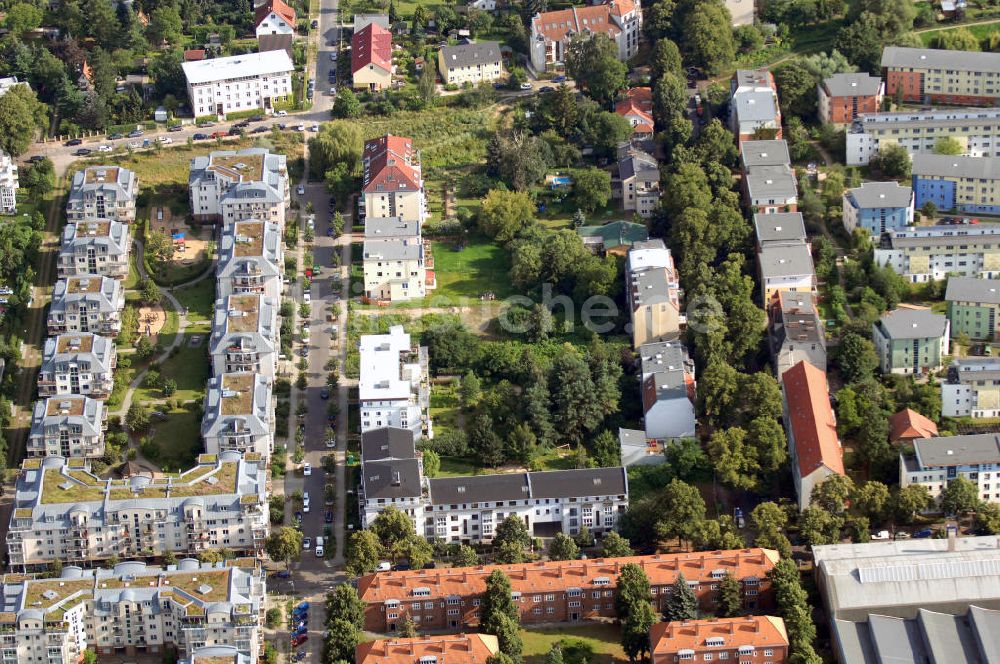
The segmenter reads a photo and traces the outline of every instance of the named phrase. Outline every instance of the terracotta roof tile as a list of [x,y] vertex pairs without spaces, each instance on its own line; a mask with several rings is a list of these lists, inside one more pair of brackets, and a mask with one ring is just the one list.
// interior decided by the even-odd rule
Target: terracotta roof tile
[[282,0],[269,0],[256,9],[254,26],[258,26],[272,11],[286,21],[290,26],[294,28],[296,23],[296,11],[288,5]]
[[[748,616],[742,617],[685,621],[663,622],[654,624],[650,632],[650,639],[653,656],[675,654],[683,650],[692,650],[696,652],[711,647],[713,651],[733,649],[743,646],[752,646],[760,648],[788,646],[789,642],[784,622],[781,618],[770,616]],[[707,639],[715,639],[715,645],[709,646]]]
[[352,38],[352,74],[369,65],[373,64],[387,71],[391,71],[392,51],[392,36],[390,31],[373,22],[354,34]]
[[418,191],[421,186],[420,170],[416,163],[412,139],[389,134],[366,142],[364,149],[365,164],[363,182],[364,193],[402,191]]
[[414,638],[398,638],[377,640],[359,644],[356,649],[355,661],[359,664],[413,664],[423,657],[436,656],[438,662],[449,663],[485,664],[486,660],[499,651],[498,641],[495,635],[474,633],[468,634],[425,636]]
[[837,434],[835,420],[830,401],[826,373],[804,360],[787,370],[781,375],[787,402],[789,422],[795,442],[795,455],[798,461],[800,477],[806,477],[823,465],[839,474],[844,474],[843,453]]
[[920,438],[929,438],[938,436],[938,429],[934,422],[914,410],[907,408],[890,417],[890,441],[896,441]]

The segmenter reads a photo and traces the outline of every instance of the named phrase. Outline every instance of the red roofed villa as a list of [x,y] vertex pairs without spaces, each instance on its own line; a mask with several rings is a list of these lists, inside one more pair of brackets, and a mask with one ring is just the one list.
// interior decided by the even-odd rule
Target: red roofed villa
[[531,20],[530,53],[531,68],[541,73],[553,66],[560,67],[564,62],[569,43],[575,36],[603,33],[613,40],[618,48],[618,60],[625,61],[637,54],[641,32],[642,16],[639,4],[631,0],[612,0],[592,6],[582,6],[536,14]]
[[742,617],[685,621],[663,622],[654,624],[650,632],[651,664],[673,664],[678,661],[694,661],[729,660],[733,662],[762,661],[771,664],[786,664],[790,641],[782,618],[770,616],[747,616]]
[[362,188],[363,202],[363,212],[366,217],[399,217],[404,221],[422,223],[427,214],[421,168],[418,156],[413,147],[411,138],[389,135],[366,141],[363,154],[364,171]]
[[389,88],[392,82],[392,37],[391,32],[373,21],[352,36],[352,85],[354,89],[364,89],[375,91]]
[[809,506],[813,488],[832,474],[844,475],[843,452],[837,433],[835,417],[831,405],[826,373],[804,360],[782,373],[784,408],[783,415],[792,463],[793,477],[801,510]]
[[413,664],[421,662],[434,662],[438,664],[486,664],[487,660],[500,651],[497,636],[486,634],[472,633],[468,634],[423,636],[414,638],[385,639],[361,643],[356,647],[355,660],[356,664]]
[[627,119],[633,127],[634,135],[638,138],[651,138],[654,132],[654,122],[652,114],[652,90],[648,87],[635,87],[628,90],[624,99],[616,103],[615,113]]
[[258,42],[259,52],[278,50],[285,50],[290,57],[292,57],[292,41],[295,33],[296,19],[296,11],[282,0],[268,0],[255,9],[255,31]]
[[895,444],[906,444],[911,443],[915,440],[935,437],[939,436],[937,427],[935,423],[914,410],[907,408],[891,416],[889,420],[890,432],[890,443]]

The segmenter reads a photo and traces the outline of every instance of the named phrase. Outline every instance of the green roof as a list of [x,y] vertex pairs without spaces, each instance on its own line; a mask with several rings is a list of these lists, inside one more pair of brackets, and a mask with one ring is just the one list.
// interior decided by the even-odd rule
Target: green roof
[[615,221],[599,226],[581,226],[577,231],[581,238],[600,238],[605,250],[625,245],[632,245],[649,239],[648,231],[645,225],[626,221]]

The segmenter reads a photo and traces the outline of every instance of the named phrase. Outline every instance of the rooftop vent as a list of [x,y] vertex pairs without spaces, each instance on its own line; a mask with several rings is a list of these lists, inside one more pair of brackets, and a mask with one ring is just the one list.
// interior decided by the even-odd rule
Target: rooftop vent
[[205,595],[212,591],[212,586],[206,584],[202,584],[198,586],[197,590],[200,594]]

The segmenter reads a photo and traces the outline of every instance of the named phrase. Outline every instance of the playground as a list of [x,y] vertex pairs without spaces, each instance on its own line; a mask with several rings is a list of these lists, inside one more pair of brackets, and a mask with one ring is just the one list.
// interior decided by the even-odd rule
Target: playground
[[210,230],[197,228],[193,229],[186,224],[184,216],[174,216],[169,207],[154,207],[150,215],[150,232],[159,231],[173,240],[174,253],[173,258],[170,262],[173,266],[191,266],[206,260],[208,239],[202,239],[200,235],[209,235]]

